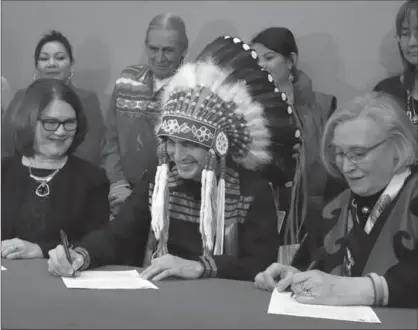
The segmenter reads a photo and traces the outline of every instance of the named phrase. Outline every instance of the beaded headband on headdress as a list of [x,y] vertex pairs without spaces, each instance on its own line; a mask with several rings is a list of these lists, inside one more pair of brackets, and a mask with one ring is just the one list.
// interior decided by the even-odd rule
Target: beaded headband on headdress
[[[161,121],[157,128],[157,137],[175,137],[196,143],[210,150],[207,163],[202,173],[202,199],[200,223],[200,231],[202,235],[204,254],[217,254],[222,254],[223,246],[224,208],[225,183],[223,177],[226,156],[229,155],[234,162],[248,169],[257,169],[271,162],[271,135],[268,121],[265,115],[265,109],[268,108],[273,111],[282,111],[278,105],[282,103],[290,120],[294,117],[291,107],[286,103],[287,99],[284,93],[280,93],[274,84],[272,76],[258,66],[256,52],[239,39],[226,36],[217,39],[206,47],[215,45],[210,56],[200,56],[196,62],[182,65],[164,89],[162,100],[163,107],[161,115]],[[167,175],[168,171],[168,160],[163,143],[159,151],[160,162],[157,169],[156,180],[152,201],[152,228],[159,244],[156,256],[167,253],[168,225],[168,209],[165,205],[168,201]],[[277,138],[292,136],[291,147],[299,141],[300,131],[297,129],[291,133],[284,125],[283,131],[275,134]],[[220,158],[220,175],[217,194],[213,194],[216,183],[215,169],[216,155]],[[231,64],[231,57],[240,58],[242,62]],[[216,236],[213,230],[215,222],[216,227]],[[217,209],[213,210],[212,205],[217,205]],[[212,244],[215,235],[216,243]]]

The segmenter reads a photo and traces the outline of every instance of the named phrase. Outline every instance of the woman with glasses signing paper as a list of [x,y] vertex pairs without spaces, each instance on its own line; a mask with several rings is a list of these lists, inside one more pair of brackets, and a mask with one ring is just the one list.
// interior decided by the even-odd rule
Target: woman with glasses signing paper
[[71,243],[76,241],[92,230],[107,222],[109,211],[107,199],[109,188],[109,184],[104,172],[92,164],[73,155],[74,150],[82,143],[87,130],[86,120],[80,100],[74,90],[59,79],[45,78],[36,81],[29,86],[25,94],[21,105],[11,119],[16,128],[15,141],[18,153],[2,160],[2,175],[1,248],[2,258],[12,259],[25,258],[42,258],[48,256],[48,251],[60,243],[60,229],[66,232]]
[[[321,156],[328,172],[345,180],[349,188],[336,197],[324,208],[321,221],[316,222],[323,227],[321,234],[310,232],[311,238],[306,240],[296,256],[292,266],[275,263],[256,276],[255,283],[261,289],[271,290],[276,286],[280,292],[290,286],[298,301],[311,304],[340,305],[378,305],[398,307],[418,307],[418,172],[416,164],[418,157],[417,132],[413,124],[397,102],[388,95],[381,93],[375,93],[364,97],[357,98],[338,109],[330,118],[325,128],[321,149]],[[310,255],[308,251],[315,242],[312,236],[321,237],[322,248]],[[307,268],[307,260],[316,260],[307,271],[301,272]]]

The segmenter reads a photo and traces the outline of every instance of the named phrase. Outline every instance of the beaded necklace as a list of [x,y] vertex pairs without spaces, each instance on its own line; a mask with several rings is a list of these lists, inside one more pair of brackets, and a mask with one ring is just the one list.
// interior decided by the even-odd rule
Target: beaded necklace
[[415,108],[414,101],[412,94],[410,90],[407,90],[407,114],[411,121],[414,125],[418,125],[418,116]]

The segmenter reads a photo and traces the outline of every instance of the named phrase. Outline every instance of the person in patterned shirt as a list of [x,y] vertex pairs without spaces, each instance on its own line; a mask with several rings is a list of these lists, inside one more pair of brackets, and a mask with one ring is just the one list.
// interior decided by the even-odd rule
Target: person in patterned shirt
[[172,14],[164,13],[154,17],[149,24],[146,34],[145,41],[148,64],[131,65],[124,69],[116,82],[107,114],[106,123],[106,133],[102,145],[102,164],[112,185],[109,194],[109,200],[113,216],[117,214],[120,206],[130,194],[133,186],[137,184],[145,170],[154,173],[157,166],[157,158],[156,151],[157,143],[154,132],[155,126],[161,110],[160,98],[164,87],[183,61],[188,48],[188,41],[185,24],[181,18]]

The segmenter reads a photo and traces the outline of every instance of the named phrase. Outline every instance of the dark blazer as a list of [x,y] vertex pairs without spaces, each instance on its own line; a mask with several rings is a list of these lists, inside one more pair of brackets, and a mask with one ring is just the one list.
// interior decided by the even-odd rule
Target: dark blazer
[[[103,170],[75,156],[70,156],[64,167],[60,170],[49,184],[50,188],[50,201],[45,221],[45,226],[38,240],[32,241],[41,247],[44,257],[48,257],[48,251],[60,244],[60,237],[59,232],[62,228],[67,234],[71,243],[75,242],[91,231],[99,228],[108,222],[109,216],[109,206],[108,202],[109,182]],[[1,199],[2,203],[1,214],[1,239],[3,240],[17,237],[23,239],[31,234],[28,234],[24,224],[17,225],[17,223],[24,198],[33,185],[34,180],[29,177],[29,171],[27,167],[22,165],[20,156],[15,155],[2,160],[1,186],[2,190]]]
[[[84,112],[86,116],[88,125],[88,131],[83,142],[79,146],[76,151],[75,155],[92,163],[99,166],[101,161],[100,150],[101,141],[104,134],[105,129],[103,116],[101,112],[100,104],[97,95],[93,92],[89,91],[71,86],[77,94],[83,106]],[[1,151],[2,158],[12,156],[15,154],[14,128],[11,123],[12,118],[14,114],[18,109],[23,99],[26,89],[20,89],[15,95],[4,113],[1,136],[2,138],[2,153]]]

